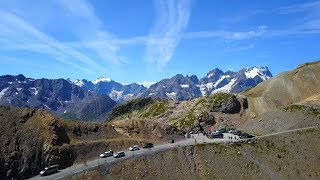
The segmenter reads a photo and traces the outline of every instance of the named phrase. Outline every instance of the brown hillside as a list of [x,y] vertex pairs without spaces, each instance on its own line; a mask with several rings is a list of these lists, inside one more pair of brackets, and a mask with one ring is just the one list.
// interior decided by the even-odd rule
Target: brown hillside
[[309,97],[298,103],[299,104],[303,105],[310,106],[320,109],[320,92],[317,93],[313,95],[314,96]]
[[306,63],[298,67],[294,70],[289,72],[285,72],[274,77],[243,93],[243,95],[247,96],[249,104],[249,111],[246,112],[248,117],[256,116],[268,111],[291,104],[299,102],[311,96],[312,96],[320,91],[320,61],[316,61],[311,63]]

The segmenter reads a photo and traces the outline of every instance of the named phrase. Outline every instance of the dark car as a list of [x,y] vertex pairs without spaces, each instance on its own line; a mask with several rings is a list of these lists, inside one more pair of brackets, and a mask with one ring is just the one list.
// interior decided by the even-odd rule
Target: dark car
[[222,128],[220,129],[216,132],[222,133],[226,133],[227,132],[226,128]]
[[247,133],[243,133],[240,137],[242,139],[251,138],[256,137]]
[[174,143],[175,142],[173,138],[170,142],[170,143]]
[[252,135],[249,134],[247,137],[248,138],[254,138],[256,136]]
[[153,144],[151,143],[147,143],[143,145],[143,148],[152,148],[153,146]]
[[42,171],[40,172],[40,176],[44,176],[49,175],[55,173],[57,173],[59,168],[59,166],[57,165],[54,165],[47,167]]
[[212,138],[223,138],[223,133],[213,133],[212,136]]

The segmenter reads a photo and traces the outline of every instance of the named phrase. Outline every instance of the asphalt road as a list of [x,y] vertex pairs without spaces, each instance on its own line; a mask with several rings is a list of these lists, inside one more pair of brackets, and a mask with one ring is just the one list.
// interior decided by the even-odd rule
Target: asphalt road
[[[125,151],[126,156],[121,158],[107,157],[109,158],[101,158],[87,162],[87,165],[82,164],[69,167],[65,169],[60,170],[58,173],[47,176],[42,177],[38,175],[30,179],[35,180],[42,180],[63,179],[71,176],[88,170],[95,169],[100,165],[106,166],[110,166],[115,163],[134,157],[152,154],[157,152],[164,151],[171,148],[178,147],[188,146],[197,144],[210,143],[233,142],[238,141],[239,137],[235,135],[227,133],[224,133],[224,138],[210,139],[202,134],[193,134],[191,138],[188,138],[172,143],[157,145],[150,149],[141,149],[137,151]],[[97,152],[97,158],[102,152]]]

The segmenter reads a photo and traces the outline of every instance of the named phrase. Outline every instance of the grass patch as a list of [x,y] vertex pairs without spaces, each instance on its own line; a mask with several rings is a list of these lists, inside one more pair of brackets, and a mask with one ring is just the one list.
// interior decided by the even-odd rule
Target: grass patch
[[290,105],[284,108],[285,111],[294,112],[299,111],[303,111],[309,114],[316,116],[320,116],[320,110],[312,107],[301,105],[293,104],[295,105]]
[[108,120],[112,120],[117,118],[120,116],[122,116],[130,114],[135,111],[141,110],[148,106],[148,105],[152,104],[156,102],[157,101],[153,99],[149,97],[150,98],[139,98],[131,100],[119,105],[115,106],[112,110],[108,117]]
[[167,110],[168,100],[161,100],[152,104],[144,110],[141,116],[141,117],[146,118],[151,117],[155,117],[165,113]]

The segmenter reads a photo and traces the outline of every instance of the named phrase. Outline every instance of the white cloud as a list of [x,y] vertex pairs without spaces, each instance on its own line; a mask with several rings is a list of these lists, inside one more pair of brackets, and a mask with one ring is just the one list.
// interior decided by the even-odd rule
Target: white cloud
[[[117,41],[117,38],[112,34],[103,30],[102,25],[103,27],[103,22],[95,15],[94,8],[87,0],[69,0],[67,1],[63,0],[59,0],[58,3],[60,3],[61,7],[67,11],[71,16],[77,24],[77,26],[81,25],[81,27],[76,28],[76,33],[81,37],[82,41],[80,39],[80,47],[86,47],[93,51],[103,60],[114,65],[118,65],[126,62],[125,57],[118,55],[119,47],[115,42]],[[79,42],[76,43],[79,44]]]
[[315,2],[310,2],[294,4],[289,6],[282,7],[276,10],[280,13],[285,14],[296,13],[308,11],[313,10],[319,11],[320,5],[320,1],[313,1]]
[[148,38],[147,45],[144,57],[145,61],[152,65],[156,65],[156,67],[161,68],[167,64],[171,59],[175,50],[179,43],[182,37],[184,31],[188,24],[191,8],[191,0],[171,0],[167,1],[157,0],[153,2],[155,2],[156,14],[156,20],[151,32]]
[[188,39],[210,38],[220,38],[230,40],[243,40],[261,36],[265,34],[266,32],[267,27],[265,26],[258,26],[255,30],[245,31],[222,31],[224,30],[218,31],[206,31],[192,32],[188,32],[184,34],[183,38]]

